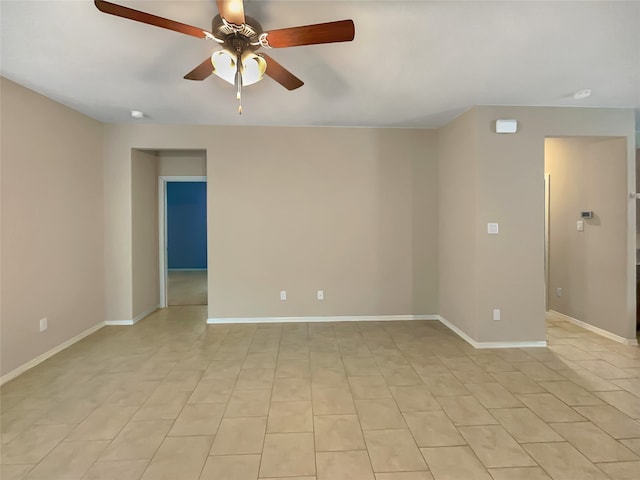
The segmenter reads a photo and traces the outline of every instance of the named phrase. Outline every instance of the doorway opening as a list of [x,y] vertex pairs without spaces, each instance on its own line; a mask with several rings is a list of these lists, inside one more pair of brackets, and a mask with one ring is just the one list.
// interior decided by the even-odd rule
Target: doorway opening
[[160,298],[162,307],[177,305],[208,305],[207,239],[206,176],[160,176],[159,180],[160,204]]
[[627,170],[627,150],[626,137],[564,137],[545,139],[545,285],[547,320],[553,323],[554,319],[565,320],[603,335],[623,341],[629,340],[631,319],[628,307],[629,290],[628,273],[632,266],[628,257],[628,221]]

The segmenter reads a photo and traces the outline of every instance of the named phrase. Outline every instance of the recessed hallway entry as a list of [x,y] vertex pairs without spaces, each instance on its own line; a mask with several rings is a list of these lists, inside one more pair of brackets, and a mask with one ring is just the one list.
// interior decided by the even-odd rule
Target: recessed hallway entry
[[622,341],[634,339],[632,321],[627,303],[628,273],[636,268],[627,254],[628,224],[627,166],[626,161],[627,146],[625,137],[565,137],[545,139],[545,162],[547,217],[545,251],[546,255],[547,310],[575,322],[583,322],[597,330],[608,332]]
[[162,210],[161,229],[164,245],[161,249],[161,275],[165,282],[165,286],[160,288],[165,292],[165,301],[162,306],[191,305],[207,305],[207,228],[206,177],[160,177],[161,203],[165,204]]

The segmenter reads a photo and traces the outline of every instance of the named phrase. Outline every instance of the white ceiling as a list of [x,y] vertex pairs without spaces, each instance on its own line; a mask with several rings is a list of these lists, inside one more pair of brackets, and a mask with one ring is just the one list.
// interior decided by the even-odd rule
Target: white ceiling
[[[640,1],[571,2],[561,1],[500,2],[412,1],[245,0],[245,13],[259,20],[265,30],[351,18],[356,24],[355,42],[271,50],[268,54],[306,82],[302,88],[290,92],[268,78],[243,90],[244,115],[237,115],[234,87],[213,76],[200,83],[181,78],[218,48],[214,43],[98,12],[91,0],[59,1],[1,0],[0,69],[1,75],[104,122],[135,122],[228,125],[321,125],[415,127],[439,127],[472,105],[548,105],[635,107],[637,124],[640,130]],[[215,0],[166,0],[160,1],[110,0],[117,3],[209,30],[216,10]],[[574,91],[592,88],[592,97],[575,101]],[[129,118],[129,110],[143,110],[149,117],[140,121]]]

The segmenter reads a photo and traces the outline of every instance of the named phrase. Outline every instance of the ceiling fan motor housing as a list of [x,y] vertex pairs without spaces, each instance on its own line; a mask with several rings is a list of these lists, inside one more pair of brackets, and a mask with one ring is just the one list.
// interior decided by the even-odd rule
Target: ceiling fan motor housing
[[216,15],[212,21],[212,33],[216,37],[224,40],[224,47],[232,51],[241,52],[251,51],[252,53],[260,48],[259,38],[263,31],[261,26],[258,21],[248,16],[245,16],[245,24],[237,26],[224,21],[220,15]]

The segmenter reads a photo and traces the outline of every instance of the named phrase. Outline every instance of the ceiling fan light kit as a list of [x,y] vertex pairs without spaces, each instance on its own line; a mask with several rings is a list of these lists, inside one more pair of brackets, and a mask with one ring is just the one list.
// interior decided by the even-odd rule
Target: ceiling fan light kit
[[239,104],[238,112],[242,114],[241,95],[242,87],[254,84],[261,80],[265,74],[289,90],[301,87],[304,83],[298,78],[269,56],[263,53],[254,53],[261,48],[282,48],[296,46],[352,41],[355,36],[355,27],[352,20],[347,20],[273,30],[264,33],[261,26],[255,19],[244,15],[243,0],[216,0],[219,14],[212,19],[212,32],[179,22],[129,8],[102,0],[94,0],[95,5],[101,12],[171,30],[198,38],[214,41],[222,47],[185,76],[185,79],[201,81],[214,74],[236,87]]

